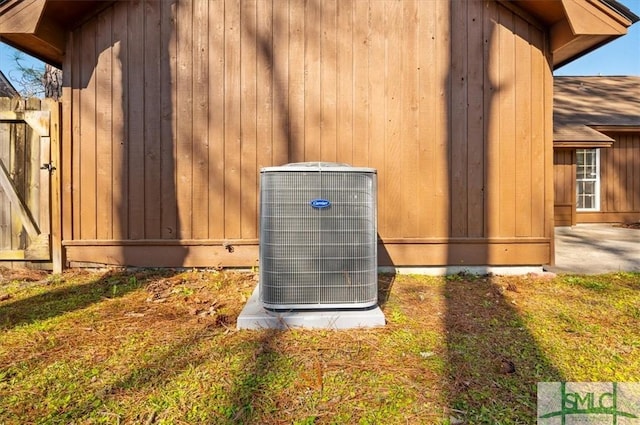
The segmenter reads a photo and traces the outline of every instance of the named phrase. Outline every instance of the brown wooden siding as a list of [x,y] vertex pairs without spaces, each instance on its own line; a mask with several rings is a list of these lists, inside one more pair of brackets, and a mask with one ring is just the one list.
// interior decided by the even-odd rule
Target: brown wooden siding
[[623,132],[607,134],[615,140],[612,147],[600,149],[601,207],[599,212],[577,212],[577,222],[581,223],[604,222],[623,222],[640,221],[640,134]]
[[[65,206],[73,215],[64,241],[69,261],[139,264],[150,246],[163,246],[153,261],[168,265],[253,265],[257,256],[259,167],[302,161],[335,161],[377,168],[379,177],[379,234],[384,243],[382,261],[399,265],[478,264],[542,264],[550,261],[553,214],[551,128],[551,74],[545,32],[495,1],[421,1],[335,1],[210,0],[132,1],[115,3],[69,35],[65,68],[65,112],[72,116],[65,136]],[[243,248],[230,253],[221,246],[224,240]]]
[[555,226],[570,226],[576,224],[576,190],[575,186],[576,178],[576,166],[575,149],[556,149],[554,152],[554,193],[555,204],[554,208],[555,222]]

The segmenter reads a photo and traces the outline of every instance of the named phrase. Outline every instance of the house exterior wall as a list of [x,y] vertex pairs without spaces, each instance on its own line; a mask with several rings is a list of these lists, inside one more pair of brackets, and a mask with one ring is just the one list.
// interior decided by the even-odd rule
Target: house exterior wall
[[577,223],[635,222],[640,221],[640,132],[620,132],[618,133],[606,133],[615,140],[611,148],[605,148],[600,150],[600,212],[577,212]]
[[571,226],[576,224],[576,150],[571,148],[559,148],[554,150],[554,217],[556,226]]
[[534,265],[552,262],[553,205],[552,110],[552,76],[545,31],[519,15],[518,10],[493,1],[380,1],[326,1],[212,0],[138,1],[117,2],[69,34],[65,62],[63,159],[63,244],[68,263],[99,263],[156,266],[255,266],[258,256],[258,196],[260,167],[303,161],[333,161],[377,168],[379,181],[378,218],[380,265]]

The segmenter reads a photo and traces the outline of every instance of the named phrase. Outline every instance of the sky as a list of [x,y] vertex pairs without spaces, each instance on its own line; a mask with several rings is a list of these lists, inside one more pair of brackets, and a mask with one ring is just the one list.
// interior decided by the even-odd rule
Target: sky
[[[596,75],[610,76],[614,75],[619,76],[640,76],[640,21],[628,29],[628,34],[611,42],[600,48],[556,70],[553,75],[591,76]],[[0,69],[14,85],[17,89],[21,89],[17,80],[18,74],[15,70],[15,62],[13,58],[15,49],[0,42]],[[640,17],[640,0],[617,0],[636,14]],[[44,67],[43,63],[25,54],[23,64],[27,66]]]

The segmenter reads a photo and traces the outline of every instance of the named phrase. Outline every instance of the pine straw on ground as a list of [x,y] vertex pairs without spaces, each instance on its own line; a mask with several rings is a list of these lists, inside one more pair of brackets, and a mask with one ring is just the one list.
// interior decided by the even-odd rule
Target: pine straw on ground
[[[327,424],[332,423],[390,424],[502,423],[523,424],[535,422],[536,382],[541,381],[574,380],[629,380],[640,375],[640,338],[636,327],[640,318],[640,274],[618,274],[600,278],[484,277],[457,275],[442,278],[380,275],[380,300],[388,323],[384,328],[343,331],[320,330],[236,331],[235,321],[257,282],[252,273],[156,270],[90,272],[73,270],[61,275],[0,269],[0,366],[0,424],[47,423]],[[575,357],[576,347],[582,347],[580,360]]]
[[640,222],[632,222],[630,223],[625,223],[620,225],[620,227],[632,229],[640,229]]

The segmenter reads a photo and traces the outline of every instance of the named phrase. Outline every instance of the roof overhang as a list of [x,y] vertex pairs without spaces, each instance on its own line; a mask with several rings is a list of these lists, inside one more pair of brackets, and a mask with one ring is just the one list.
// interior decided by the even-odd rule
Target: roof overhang
[[83,1],[67,0],[5,0],[0,2],[0,40],[57,67],[61,67],[64,55],[67,31],[79,25],[88,17],[114,2],[103,0],[87,0]]
[[553,146],[555,148],[569,148],[580,149],[603,148],[609,148],[613,146],[613,142],[598,141],[590,141],[587,140],[583,141],[554,141]]
[[554,141],[553,145],[556,149],[558,147],[571,148],[594,148],[598,147],[607,148],[613,146],[614,139],[587,125],[581,124],[565,125],[557,127],[554,126]]
[[549,29],[550,45],[554,69],[562,66],[619,37],[626,34],[627,28],[640,19],[628,9],[614,0],[509,0],[514,4],[521,8]]
[[602,133],[640,133],[640,125],[630,126],[617,126],[595,125],[590,127]]

